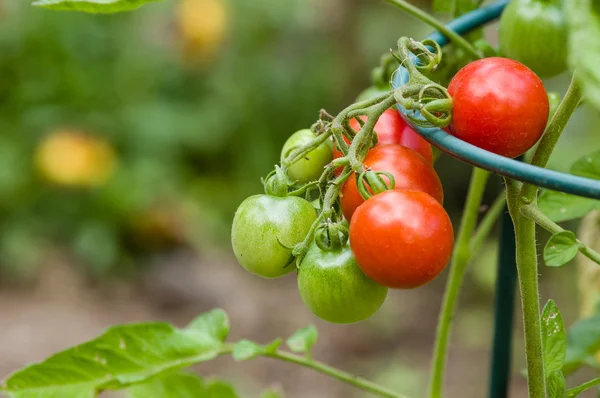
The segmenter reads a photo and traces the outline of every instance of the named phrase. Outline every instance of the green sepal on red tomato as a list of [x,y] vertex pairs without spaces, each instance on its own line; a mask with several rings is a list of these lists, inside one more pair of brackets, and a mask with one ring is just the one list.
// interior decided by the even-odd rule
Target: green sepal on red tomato
[[453,248],[454,238],[452,224],[442,205],[428,194],[418,191],[393,189],[373,196],[357,209],[350,222],[349,237],[353,253],[357,263],[365,275],[379,284],[390,288],[409,289],[423,285],[431,281],[443,271],[450,259]]
[[[413,150],[404,146],[396,144],[378,145],[369,151],[363,163],[367,167],[374,171],[385,171],[391,173],[395,181],[395,188],[410,189],[426,192],[439,202],[443,203],[443,190],[441,182],[431,163]],[[356,178],[352,175],[345,183],[341,190],[341,208],[345,218],[349,221],[358,207],[365,202],[358,189]],[[388,181],[388,177],[382,176],[383,180]]]
[[292,252],[293,247],[304,240],[317,216],[315,208],[307,201],[296,196],[281,197],[271,196],[262,194],[249,197],[240,204],[234,216],[231,239],[234,253],[239,263],[247,270],[252,273],[265,278],[276,278],[284,275],[296,269],[293,263],[294,259]]
[[500,55],[508,57],[518,61],[530,68],[538,75],[543,78],[553,77],[567,70],[568,40],[568,30],[566,18],[562,8],[562,0],[511,0],[502,13],[499,26],[499,47]]
[[[333,145],[330,140],[326,140],[322,144],[288,167],[287,173],[292,180],[302,184],[319,179],[324,170],[324,167],[331,162],[332,158]],[[293,151],[309,143],[317,137],[310,129],[304,129],[296,132],[289,137],[282,148],[281,157],[282,161]]]
[[450,130],[453,135],[471,144],[497,154],[512,158],[519,156],[535,145],[543,133],[548,119],[549,111],[549,99],[543,84],[539,77],[523,64],[508,58],[492,57],[472,62],[460,70],[451,80],[448,91],[453,100],[453,113]]
[[[374,126],[374,130],[377,134],[377,145],[396,144],[405,146],[414,150],[431,163],[433,163],[433,154],[431,145],[412,129],[402,118],[396,109],[387,109],[379,118]],[[360,124],[356,119],[352,119],[349,124],[356,131],[360,131]],[[344,155],[334,146],[333,155],[334,159],[342,157]],[[362,117],[363,121],[366,120],[366,117]],[[336,172],[341,172],[341,169]],[[346,140],[348,144],[351,143]]]
[[348,243],[336,250],[321,250],[316,244],[312,245],[300,265],[298,272],[298,286],[301,298],[305,304],[314,315],[333,323],[352,323],[361,321],[373,315],[381,306],[385,300],[388,289],[376,283],[365,275],[357,265]]

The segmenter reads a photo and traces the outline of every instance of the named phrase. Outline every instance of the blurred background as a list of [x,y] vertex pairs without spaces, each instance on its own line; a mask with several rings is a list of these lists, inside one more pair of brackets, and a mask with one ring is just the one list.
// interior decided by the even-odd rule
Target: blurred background
[[[316,357],[416,397],[423,396],[446,273],[427,286],[413,291],[391,291],[382,310],[367,322],[349,326],[331,325],[314,318],[299,300],[293,275],[269,282],[248,274],[237,264],[230,250],[229,229],[235,208],[245,197],[261,191],[260,177],[266,175],[278,160],[281,146],[290,133],[313,124],[321,107],[336,114],[369,85],[370,70],[401,35],[423,38],[430,29],[377,0],[166,0],[120,16],[94,16],[34,9],[24,1],[4,0],[0,5],[0,325],[0,371],[3,376],[25,364],[92,337],[111,324],[147,320],[167,320],[183,326],[198,313],[220,306],[231,315],[232,338],[248,337],[264,343],[314,322],[321,332]],[[484,397],[486,389],[491,333],[496,241],[493,236],[468,272],[452,339],[448,383],[450,397]],[[250,398],[269,385],[279,386],[289,397],[364,397],[361,393],[312,372],[262,359],[247,365],[222,359],[200,366],[201,373],[228,378]],[[550,166],[561,171],[597,145],[599,117],[582,106],[571,123]],[[542,268],[542,300],[552,296],[562,309],[567,325],[578,317],[574,267],[558,270]],[[471,169],[455,160],[444,157],[435,165],[444,184],[447,208],[457,229]],[[519,371],[524,364],[520,324],[515,330],[513,396],[525,396],[525,382]],[[547,82],[548,88],[564,92],[569,77],[562,76]],[[493,179],[484,202],[490,204],[501,188],[500,179]],[[496,25],[489,26],[486,35],[494,42]]]

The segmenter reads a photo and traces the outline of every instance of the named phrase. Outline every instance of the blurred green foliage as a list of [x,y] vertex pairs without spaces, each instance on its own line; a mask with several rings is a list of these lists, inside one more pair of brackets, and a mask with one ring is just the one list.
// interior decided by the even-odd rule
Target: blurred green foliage
[[[133,13],[102,16],[55,12],[33,8],[22,2],[11,1],[3,5],[0,16],[0,158],[0,265],[3,272],[18,276],[32,274],[48,250],[67,249],[95,275],[117,270],[128,274],[143,256],[181,244],[191,244],[205,250],[227,241],[230,218],[241,199],[262,189],[258,176],[265,175],[278,160],[279,149],[289,134],[312,123],[322,107],[336,112],[367,85],[368,66],[373,66],[400,33],[397,29],[377,30],[367,41],[359,32],[374,21],[391,19],[383,9],[360,1],[348,2],[345,16],[334,19],[325,16],[338,2],[219,0],[226,11],[224,34],[208,52],[197,46],[180,28],[177,11],[181,3],[167,2],[149,5]],[[42,177],[34,162],[37,147],[48,134],[65,129],[106,140],[114,149],[118,158],[116,171],[106,183],[93,187],[62,186]],[[73,153],[59,153],[57,159],[73,157]],[[380,50],[372,47],[374,40],[381,43]]]
[[[391,12],[388,6],[363,0],[254,0],[182,0],[151,4],[133,12],[108,16],[47,11],[9,0],[0,10],[0,274],[23,277],[34,273],[49,251],[66,250],[92,274],[101,275],[111,271],[127,275],[146,262],[143,257],[188,244],[203,252],[228,245],[230,222],[237,205],[248,195],[262,191],[259,179],[277,163],[281,146],[290,134],[313,123],[322,107],[335,114],[369,84],[370,70],[402,34],[421,38],[430,30],[401,13]],[[117,157],[115,172],[102,185],[82,187],[59,185],[43,177],[36,163],[36,150],[47,135],[66,130],[78,132],[110,144]],[[446,188],[446,206],[454,220],[458,220],[470,169],[451,159],[442,159],[437,168]],[[201,7],[206,2],[220,5],[224,11],[223,27],[215,26],[214,9]],[[182,30],[182,1],[199,3],[185,9],[188,26]],[[74,154],[66,152],[55,156],[69,167]],[[553,90],[564,85],[560,79],[550,83]],[[200,29],[190,33],[190,26]]]

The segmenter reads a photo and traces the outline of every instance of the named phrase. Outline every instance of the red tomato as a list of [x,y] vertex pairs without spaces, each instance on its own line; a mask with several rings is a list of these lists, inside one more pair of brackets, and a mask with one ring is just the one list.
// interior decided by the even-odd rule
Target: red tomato
[[[435,198],[438,202],[443,203],[443,191],[441,183],[432,165],[415,151],[406,147],[396,144],[390,144],[377,146],[369,151],[363,164],[375,171],[386,171],[392,174],[395,180],[395,188],[404,189],[411,189],[425,192]],[[358,190],[355,176],[351,176],[341,188],[341,208],[346,219],[351,220],[353,213],[364,201]],[[386,176],[381,176],[386,180]]]
[[[404,120],[396,110],[392,109],[387,109],[380,117],[376,123],[374,129],[378,137],[378,145],[395,144],[399,144],[415,150],[417,152],[431,163],[433,163],[433,157],[431,145],[412,129]],[[350,126],[358,132],[360,129],[360,125],[356,119],[350,120]],[[333,159],[344,156],[334,145]],[[362,120],[366,121],[367,117],[363,115]],[[341,172],[341,167],[336,173]]]
[[544,130],[548,119],[549,109],[548,97],[542,82],[537,75],[521,63],[507,58],[491,57],[472,62],[460,70],[451,81],[448,90],[453,100],[453,116],[451,126],[452,134],[461,139],[476,146],[506,157],[514,158],[524,153],[538,141]]
[[391,288],[408,289],[417,287],[428,283],[441,273],[450,259],[454,241],[452,224],[443,207],[429,195],[420,191],[394,189],[375,195],[357,209],[351,221],[349,231],[351,249],[360,268],[367,276],[379,284]]

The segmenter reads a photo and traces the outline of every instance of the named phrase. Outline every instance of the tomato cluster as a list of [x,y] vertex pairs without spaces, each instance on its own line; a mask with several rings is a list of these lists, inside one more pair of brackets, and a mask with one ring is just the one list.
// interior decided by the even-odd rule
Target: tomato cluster
[[[459,138],[478,147],[502,156],[515,157],[525,153],[539,140],[546,126],[550,109],[549,97],[538,75],[513,58],[489,57],[469,63],[457,72],[446,89],[422,76],[391,92],[369,94],[369,98],[349,107],[335,118],[325,113],[312,129],[299,130],[290,137],[281,150],[281,163],[264,181],[266,194],[252,196],[242,203],[234,217],[232,233],[233,250],[240,264],[250,272],[265,278],[277,278],[296,269],[300,295],[307,307],[316,315],[331,322],[342,323],[358,322],[374,314],[384,302],[388,289],[412,289],[430,282],[444,270],[452,254],[454,239],[452,223],[443,206],[444,195],[441,182],[433,166],[432,148],[405,120],[424,122],[415,118],[415,110],[427,121],[420,125],[442,128]],[[413,51],[428,51],[425,45],[401,38],[399,47]],[[409,74],[421,74],[418,70],[411,63],[407,68]],[[396,103],[406,113],[402,115],[394,108]]]
[[[359,176],[352,173],[340,189],[336,212],[338,220],[318,220],[317,207],[308,197],[292,196],[288,190],[278,191],[268,179],[265,183],[268,194],[251,196],[242,203],[233,219],[232,242],[235,255],[242,266],[250,272],[265,278],[275,278],[297,269],[298,288],[303,301],[314,314],[330,322],[341,323],[357,322],[367,318],[376,312],[385,300],[388,288],[415,288],[431,281],[444,269],[451,255],[453,243],[453,229],[449,218],[442,206],[443,194],[441,183],[433,167],[432,148],[400,116],[395,109],[388,109],[380,117],[374,127],[378,142],[369,150],[363,163],[366,171],[389,173],[394,181],[384,175],[382,180],[393,189],[373,194],[373,190],[366,184],[371,197],[365,200],[358,189]],[[293,187],[319,179],[326,166],[344,155],[333,146],[333,140],[327,139],[288,166],[285,173]],[[310,130],[302,130],[293,134],[284,145],[281,154],[282,164],[294,151],[315,139],[316,135]],[[296,249],[310,233],[314,235],[295,267]],[[355,132],[361,128],[358,120],[351,120],[350,125]],[[339,176],[341,169],[331,173]]]

